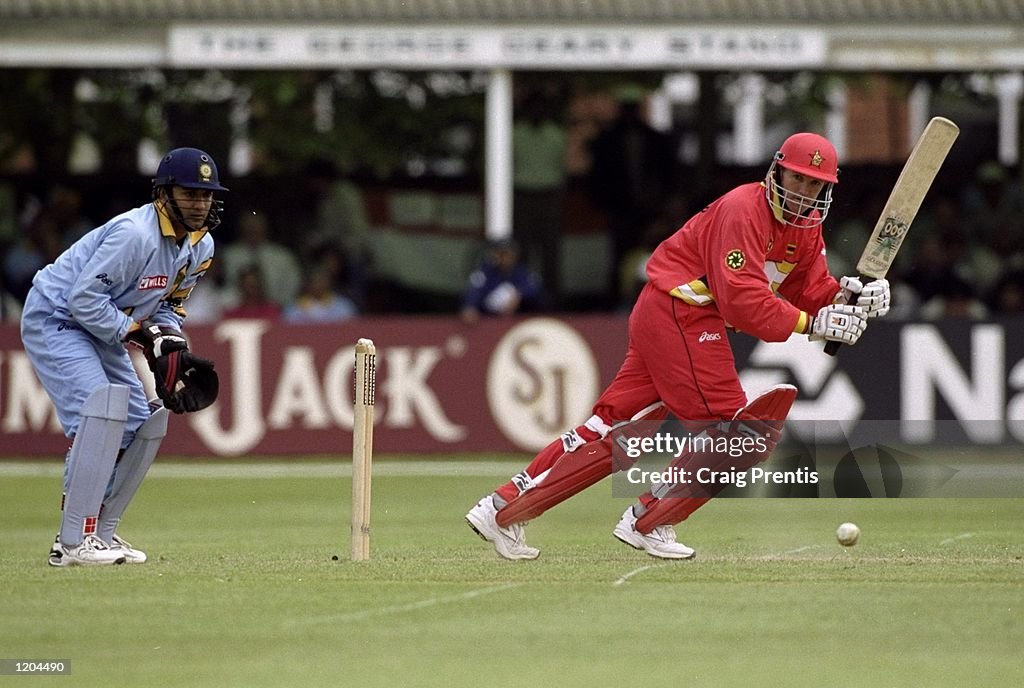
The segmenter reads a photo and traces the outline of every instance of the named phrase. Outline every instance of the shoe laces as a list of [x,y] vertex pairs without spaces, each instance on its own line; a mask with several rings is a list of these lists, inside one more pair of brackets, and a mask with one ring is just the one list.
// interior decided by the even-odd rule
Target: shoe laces
[[115,534],[114,533],[109,549],[122,549],[127,550],[132,549],[132,545],[128,542],[122,538]]
[[673,525],[667,524],[656,527],[653,532],[663,541],[667,543],[675,543],[677,537]]
[[525,530],[522,523],[513,523],[508,526],[508,530],[512,536],[515,545],[521,547],[525,547]]
[[83,540],[82,545],[88,549],[97,550],[106,550],[110,549],[107,544],[94,535],[88,535]]

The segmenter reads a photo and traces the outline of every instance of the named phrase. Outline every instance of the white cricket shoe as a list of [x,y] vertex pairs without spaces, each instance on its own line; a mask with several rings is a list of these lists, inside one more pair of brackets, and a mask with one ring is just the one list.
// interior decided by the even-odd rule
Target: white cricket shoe
[[133,547],[131,544],[120,537],[115,533],[109,546],[110,550],[114,552],[120,552],[125,558],[125,563],[132,564],[141,564],[146,562],[148,558],[146,553]]
[[52,547],[48,559],[49,565],[56,567],[110,565],[123,564],[126,559],[123,553],[111,549],[101,540],[93,535],[87,535],[80,544],[70,547],[62,545],[58,538]]
[[488,495],[479,501],[466,515],[466,520],[469,525],[481,538],[492,543],[500,556],[508,560],[535,559],[540,555],[539,549],[527,546],[525,542],[525,529],[522,523],[512,524],[506,528],[500,527],[496,521],[497,510],[493,503],[492,497]]
[[634,514],[632,505],[625,510],[612,535],[621,541],[637,549],[643,549],[651,556],[664,559],[688,559],[694,557],[697,552],[693,549],[676,541],[676,534],[673,525],[664,525],[656,527],[652,532],[646,535],[638,532],[635,527],[638,519]]

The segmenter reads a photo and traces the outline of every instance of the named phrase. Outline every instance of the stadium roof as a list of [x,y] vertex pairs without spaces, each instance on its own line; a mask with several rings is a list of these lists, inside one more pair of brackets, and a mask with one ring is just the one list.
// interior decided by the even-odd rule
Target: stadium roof
[[0,0],[0,67],[25,66],[236,68],[395,68],[688,69],[981,70],[1024,70],[1024,0],[175,0]]
[[149,22],[235,20],[268,21],[411,22],[628,22],[641,24],[667,22],[766,22],[777,24],[800,22],[827,23],[879,23],[908,22],[908,31],[913,23],[948,24],[1004,24],[1024,21],[1024,0],[219,0],[212,2],[189,0],[0,0],[0,20],[56,20],[90,19]]

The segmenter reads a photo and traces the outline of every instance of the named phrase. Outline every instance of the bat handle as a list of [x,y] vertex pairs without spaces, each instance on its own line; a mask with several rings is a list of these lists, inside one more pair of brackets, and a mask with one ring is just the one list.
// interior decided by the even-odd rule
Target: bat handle
[[[824,350],[827,355],[832,356],[836,356],[838,353],[842,344],[837,341],[828,341],[825,346]],[[855,305],[859,297],[859,294],[851,294],[848,305]]]

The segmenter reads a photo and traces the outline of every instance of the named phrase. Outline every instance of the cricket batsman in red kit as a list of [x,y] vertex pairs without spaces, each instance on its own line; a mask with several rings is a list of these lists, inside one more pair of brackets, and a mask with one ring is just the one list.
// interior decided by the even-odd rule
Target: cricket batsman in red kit
[[[614,472],[628,467],[615,443],[642,434],[671,413],[686,424],[696,423],[711,437],[757,437],[757,450],[728,463],[743,470],[769,458],[798,390],[790,385],[778,385],[749,401],[742,390],[726,331],[728,327],[768,342],[784,342],[794,333],[853,346],[871,318],[886,315],[891,299],[886,279],[864,284],[855,277],[834,278],[828,271],[821,226],[828,213],[839,172],[835,148],[826,138],[809,132],[789,136],[775,155],[763,181],[741,185],[712,202],[656,248],[645,267],[649,280],[630,314],[628,351],[618,373],[596,402],[591,418],[545,447],[524,470],[478,502],[466,515],[467,523],[505,559],[535,559],[540,551],[525,544],[525,523]],[[659,484],[626,510],[612,532],[620,541],[660,559],[689,559],[695,550],[677,541],[674,527],[711,498],[712,493],[689,494],[678,485]],[[674,464],[713,466],[714,457],[683,454]],[[853,293],[859,295],[855,306],[846,303]]]

